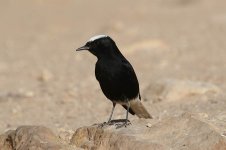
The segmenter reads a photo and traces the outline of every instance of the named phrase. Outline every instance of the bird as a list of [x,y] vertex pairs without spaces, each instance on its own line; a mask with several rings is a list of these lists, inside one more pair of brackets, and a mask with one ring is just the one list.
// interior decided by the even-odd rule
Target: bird
[[125,58],[118,48],[115,42],[110,36],[106,35],[97,35],[92,37],[87,41],[85,45],[76,49],[76,51],[88,50],[88,51],[98,58],[95,67],[95,76],[100,85],[101,89],[104,94],[113,104],[109,119],[108,119],[107,123],[111,122],[112,117],[116,104],[122,105],[126,110],[126,118],[123,126],[128,124],[128,113],[135,115],[135,114],[140,118],[150,119],[153,117],[149,113],[145,108],[141,102],[141,97],[140,93],[139,84],[136,74],[132,66],[129,61]]

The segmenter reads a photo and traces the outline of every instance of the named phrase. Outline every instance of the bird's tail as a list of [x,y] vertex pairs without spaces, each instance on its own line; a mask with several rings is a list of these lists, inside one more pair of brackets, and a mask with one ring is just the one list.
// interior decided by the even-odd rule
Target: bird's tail
[[130,107],[132,110],[139,118],[152,119],[152,117],[143,105],[140,100],[133,100],[131,101],[130,102]]

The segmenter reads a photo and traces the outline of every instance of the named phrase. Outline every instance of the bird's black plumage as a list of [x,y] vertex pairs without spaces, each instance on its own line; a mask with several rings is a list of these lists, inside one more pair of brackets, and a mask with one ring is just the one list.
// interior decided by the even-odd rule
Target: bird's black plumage
[[[138,94],[140,99],[139,90],[139,84],[134,70],[132,66],[129,62],[122,54],[119,50],[114,41],[108,36],[101,35],[90,39],[84,46],[76,50],[83,50],[85,49],[89,51],[96,56],[98,60],[97,59],[95,70],[95,74],[96,78],[99,82],[101,88],[104,94],[107,98],[113,102],[113,109],[109,120],[110,122],[111,118],[116,102],[122,105],[126,110],[127,108],[127,114],[129,110],[129,112],[134,115],[134,111],[130,108],[129,101],[130,101],[138,97]],[[128,113],[127,116],[128,118]]]
[[137,78],[133,69],[129,62],[123,57],[119,55],[114,56],[110,56],[106,55],[107,56],[98,58],[98,60],[96,64],[95,72],[96,78],[99,82],[102,90],[106,97],[109,99],[113,101],[120,102],[125,102],[128,100],[133,99],[137,97],[139,92],[139,86]]

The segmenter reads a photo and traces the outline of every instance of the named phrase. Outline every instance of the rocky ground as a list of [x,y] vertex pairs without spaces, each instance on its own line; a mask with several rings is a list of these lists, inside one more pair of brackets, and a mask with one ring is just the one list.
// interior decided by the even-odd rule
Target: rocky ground
[[[201,0],[173,0],[109,1],[99,0],[94,2],[78,0],[61,1],[23,0],[21,1],[0,1],[0,106],[0,149],[8,150],[15,149],[21,150],[26,149],[98,149],[179,149],[226,149],[226,65],[226,44],[225,40],[226,30],[226,2],[222,0],[215,1]],[[96,124],[106,121],[113,105],[104,96],[94,76],[94,65],[97,59],[87,52],[75,52],[76,48],[83,45],[89,38],[97,34],[108,34],[114,39],[118,46],[134,67],[140,83],[141,88],[142,102],[155,119],[147,120],[139,119],[135,116],[129,116],[132,125],[121,129],[115,129],[115,126],[108,126],[101,129]],[[114,119],[125,118],[125,110],[120,106],[116,106]]]

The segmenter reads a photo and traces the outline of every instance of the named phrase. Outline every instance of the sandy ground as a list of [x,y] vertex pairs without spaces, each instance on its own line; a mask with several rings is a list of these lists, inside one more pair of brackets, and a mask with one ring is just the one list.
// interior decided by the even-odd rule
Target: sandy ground
[[[108,34],[114,39],[118,46],[134,67],[140,83],[142,96],[148,95],[147,88],[156,81],[162,81],[166,79],[208,83],[217,86],[222,92],[221,98],[213,102],[209,100],[197,101],[166,101],[159,102],[143,101],[148,110],[154,117],[159,119],[188,111],[194,113],[206,113],[212,115],[224,114],[225,118],[221,118],[221,126],[226,127],[226,111],[224,111],[226,100],[225,94],[226,86],[226,44],[225,40],[226,34],[226,0],[220,0],[215,1],[205,0],[147,0],[133,1],[129,0],[121,1],[107,1],[101,0],[95,1],[73,0],[63,1],[57,0],[53,1],[49,0],[31,0],[16,1],[10,0],[6,1],[0,0],[0,113],[0,133],[22,125],[44,125],[56,131],[61,130],[73,130],[79,127],[102,122],[108,118],[112,106],[110,101],[105,98],[95,78],[94,71],[96,58],[87,52],[76,53],[75,49],[82,45],[92,36],[98,34]],[[114,118],[121,118],[125,116],[125,110],[118,106],[115,111]],[[135,116],[129,116],[132,120]]]

